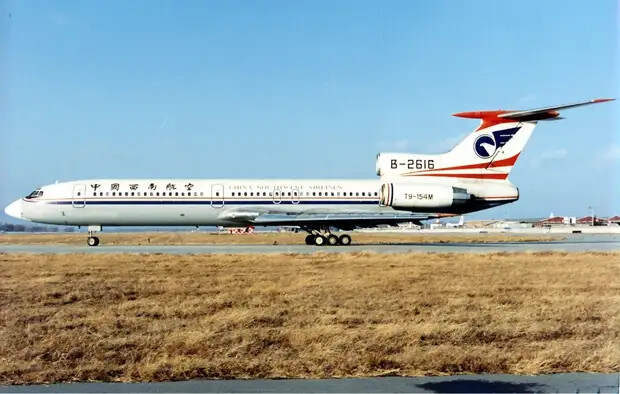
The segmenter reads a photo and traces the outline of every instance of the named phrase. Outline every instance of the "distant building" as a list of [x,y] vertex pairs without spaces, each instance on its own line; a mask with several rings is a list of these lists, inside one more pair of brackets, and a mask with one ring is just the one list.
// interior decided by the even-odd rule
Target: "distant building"
[[608,218],[608,224],[611,225],[620,225],[620,216],[616,216],[618,215]]
[[588,225],[602,226],[608,224],[607,219],[589,216],[588,216],[577,219],[577,224]]
[[547,227],[558,226],[573,225],[576,221],[574,217],[553,216],[555,217],[551,217],[541,220],[534,223],[534,227]]

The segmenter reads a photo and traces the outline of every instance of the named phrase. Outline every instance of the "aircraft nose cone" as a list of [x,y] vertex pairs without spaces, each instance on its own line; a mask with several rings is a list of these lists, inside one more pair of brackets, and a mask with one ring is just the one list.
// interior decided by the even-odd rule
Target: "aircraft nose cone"
[[21,219],[22,217],[22,209],[21,200],[16,200],[7,206],[4,210],[5,213],[10,216],[16,218]]

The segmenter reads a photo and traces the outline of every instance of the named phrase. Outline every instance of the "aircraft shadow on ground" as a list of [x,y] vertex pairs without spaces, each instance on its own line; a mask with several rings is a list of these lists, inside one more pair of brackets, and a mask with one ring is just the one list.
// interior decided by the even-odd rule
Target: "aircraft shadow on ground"
[[423,383],[416,386],[433,392],[454,393],[529,393],[544,392],[547,386],[535,383],[515,383],[503,381],[497,381],[473,379],[457,379],[455,380]]

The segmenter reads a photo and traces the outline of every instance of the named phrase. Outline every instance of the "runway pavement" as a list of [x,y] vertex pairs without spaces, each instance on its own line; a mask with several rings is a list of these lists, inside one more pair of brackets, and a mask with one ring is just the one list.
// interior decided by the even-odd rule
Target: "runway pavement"
[[491,392],[550,393],[619,393],[619,374],[568,373],[560,374],[532,376],[512,375],[467,375],[436,377],[400,377],[321,379],[286,379],[224,380],[196,380],[177,382],[147,383],[75,383],[50,385],[0,386],[0,393],[31,393],[35,392],[48,393],[70,392],[99,393],[112,392],[118,393],[131,392],[247,392],[372,392],[376,393],[389,392],[414,392],[418,393],[459,392],[487,393]]
[[370,251],[380,253],[436,252],[441,253],[452,252],[456,253],[523,252],[530,251],[534,252],[549,251],[581,252],[590,251],[620,251],[620,235],[567,234],[566,239],[554,241],[534,242],[465,243],[439,243],[435,244],[421,243],[371,244],[339,246],[275,245],[193,245],[167,246],[147,245],[121,246],[105,245],[105,234],[101,235],[102,245],[96,247],[65,245],[0,245],[0,253],[29,253],[58,254],[81,253],[151,253],[174,254],[258,254],[281,253],[312,253],[319,252],[336,253]]

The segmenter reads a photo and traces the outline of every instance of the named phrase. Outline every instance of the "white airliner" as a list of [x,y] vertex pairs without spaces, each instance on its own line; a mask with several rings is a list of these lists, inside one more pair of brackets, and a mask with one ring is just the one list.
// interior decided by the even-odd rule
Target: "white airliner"
[[178,226],[182,225],[247,226],[296,226],[308,232],[305,243],[319,245],[349,245],[352,238],[346,234],[336,235],[331,231],[413,222],[444,216],[459,215],[516,201],[519,197],[518,189],[507,178],[538,121],[560,119],[557,110],[609,101],[613,99],[598,99],[574,104],[521,111],[496,110],[456,113],[458,117],[481,119],[481,125],[447,153],[433,155],[400,153],[381,153],[376,158],[377,180],[300,180],[296,179],[250,180],[222,179],[92,179],[58,183],[41,187],[6,207],[4,212],[14,217],[40,223],[88,226],[88,245],[97,246],[100,240],[94,235],[105,226]]

